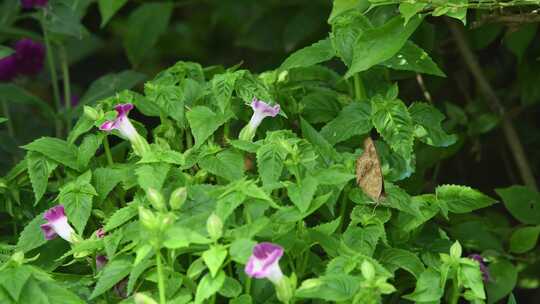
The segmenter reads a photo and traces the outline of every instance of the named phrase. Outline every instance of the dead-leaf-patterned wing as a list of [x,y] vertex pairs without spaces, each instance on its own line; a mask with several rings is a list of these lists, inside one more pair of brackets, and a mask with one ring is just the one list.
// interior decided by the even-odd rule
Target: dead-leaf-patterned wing
[[356,165],[356,180],[358,185],[363,191],[367,195],[375,201],[378,201],[383,192],[383,177],[380,162],[373,140],[368,136],[364,141],[364,152],[358,157]]

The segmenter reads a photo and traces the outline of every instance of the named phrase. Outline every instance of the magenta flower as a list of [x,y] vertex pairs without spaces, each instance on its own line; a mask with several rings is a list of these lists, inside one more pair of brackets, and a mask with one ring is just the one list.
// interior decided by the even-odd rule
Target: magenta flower
[[0,82],[8,82],[12,80],[16,77],[17,73],[17,66],[16,59],[14,54],[11,55],[0,59]]
[[254,98],[251,104],[251,106],[254,112],[249,122],[241,131],[239,137],[240,139],[250,141],[254,138],[256,131],[258,127],[264,118],[269,117],[274,117],[278,115],[280,111],[280,105],[276,104],[275,106],[271,106],[263,101],[261,101],[256,98]]
[[96,258],[96,267],[97,271],[99,271],[107,264],[108,260],[108,258],[104,255],[97,255]]
[[65,240],[71,243],[75,240],[73,236],[74,232],[73,228],[69,225],[67,217],[65,214],[63,205],[58,205],[51,208],[44,213],[44,219],[47,220],[47,224],[40,225],[46,239],[49,240],[54,239],[58,235]]
[[26,9],[30,9],[39,7],[43,7],[47,5],[48,1],[49,0],[21,0],[21,6]]
[[95,233],[98,238],[104,238],[105,236],[105,232],[103,228],[99,228]]
[[483,280],[485,283],[489,282],[490,278],[489,270],[486,265],[485,262],[485,260],[481,255],[477,254],[472,254],[467,257],[478,262],[482,273]]
[[128,140],[132,141],[136,140],[138,134],[136,130],[130,121],[128,117],[128,113],[133,109],[133,106],[130,102],[125,104],[119,104],[115,106],[115,108],[117,115],[116,119],[112,121],[107,121],[100,126],[100,130],[109,132],[113,130],[118,130],[122,136],[126,137]]
[[17,72],[21,74],[28,75],[34,75],[40,72],[43,67],[45,55],[45,47],[40,43],[27,38],[25,38],[18,41],[15,45],[15,55],[17,67]]
[[255,246],[246,266],[245,271],[248,276],[255,278],[266,278],[275,284],[279,283],[283,277],[283,274],[279,265],[279,261],[282,256],[284,251],[281,246],[267,242],[263,242]]

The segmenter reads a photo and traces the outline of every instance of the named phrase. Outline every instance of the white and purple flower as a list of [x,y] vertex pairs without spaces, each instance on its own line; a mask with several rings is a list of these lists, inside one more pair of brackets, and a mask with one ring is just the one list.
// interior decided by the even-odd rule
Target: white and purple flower
[[54,239],[57,235],[69,242],[72,243],[74,242],[74,235],[75,233],[72,227],[69,225],[67,217],[65,214],[64,207],[63,205],[58,205],[51,208],[44,213],[44,218],[47,222],[46,224],[40,225],[46,239],[49,240]]
[[252,141],[255,135],[257,129],[259,125],[260,125],[264,118],[269,117],[274,117],[278,115],[280,111],[280,105],[278,104],[272,106],[256,98],[252,99],[251,106],[254,112],[249,122],[241,131],[239,137],[240,139],[248,141]]
[[125,137],[130,141],[134,141],[138,135],[137,131],[131,123],[128,117],[128,113],[133,109],[133,104],[129,103],[124,104],[119,104],[114,107],[117,113],[116,119],[112,121],[107,121],[102,124],[99,128],[100,130],[109,132],[113,130],[118,130],[121,135]]
[[284,251],[281,246],[267,242],[263,242],[255,246],[246,266],[245,269],[246,274],[251,277],[260,279],[265,278],[269,279],[272,283],[276,284],[284,277],[279,265],[279,261],[282,256]]

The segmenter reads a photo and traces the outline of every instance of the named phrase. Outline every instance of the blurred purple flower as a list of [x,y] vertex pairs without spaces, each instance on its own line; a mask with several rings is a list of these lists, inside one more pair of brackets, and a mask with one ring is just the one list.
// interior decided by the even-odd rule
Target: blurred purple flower
[[0,59],[0,82],[8,82],[14,79],[17,74],[17,64],[16,60],[15,55],[11,55]]
[[15,45],[15,55],[17,68],[17,72],[21,74],[28,75],[34,75],[40,72],[43,67],[44,63],[45,51],[45,47],[40,43],[27,38],[25,38],[18,41]]
[[245,267],[245,271],[248,276],[255,278],[266,278],[276,284],[284,277],[279,265],[279,261],[284,252],[283,248],[279,245],[267,242],[262,243],[258,244],[253,248],[252,254],[249,258],[248,262]]
[[105,236],[105,232],[103,228],[99,228],[95,233],[98,238],[104,238]]
[[488,268],[485,263],[485,260],[481,255],[477,254],[472,254],[467,257],[478,262],[479,264],[480,270],[482,273],[483,281],[487,283],[490,279],[489,269]]
[[117,113],[116,119],[112,121],[107,121],[102,124],[99,128],[100,130],[109,132],[113,130],[118,130],[122,136],[126,137],[128,140],[132,141],[136,140],[138,134],[136,130],[131,123],[128,117],[128,113],[133,109],[133,106],[130,102],[125,104],[119,104],[114,107]]
[[51,208],[45,212],[43,217],[48,223],[41,225],[42,232],[43,232],[46,239],[49,240],[54,239],[58,235],[65,240],[71,243],[74,241],[73,236],[74,232],[73,228],[69,225],[67,217],[65,214],[64,207],[63,205],[58,205]]
[[104,255],[97,255],[96,258],[96,267],[97,271],[99,271],[107,264],[108,260],[108,258]]
[[30,9],[39,7],[43,7],[47,5],[48,4],[48,0],[21,0],[21,6],[26,9]]

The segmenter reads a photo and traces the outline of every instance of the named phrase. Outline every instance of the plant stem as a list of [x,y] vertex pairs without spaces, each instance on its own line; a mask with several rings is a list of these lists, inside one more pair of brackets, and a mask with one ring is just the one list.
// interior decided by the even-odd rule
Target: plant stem
[[452,284],[452,288],[449,301],[449,304],[457,304],[459,300],[460,293],[459,286],[456,281],[457,280],[453,280]]
[[103,140],[103,143],[106,156],[108,164],[111,165],[115,164],[114,163],[112,156],[111,149],[110,151],[110,146],[108,140],[108,136],[105,136]]
[[43,10],[43,14],[41,20],[40,18],[40,23],[42,28],[44,40],[46,48],[46,53],[53,90],[54,101],[56,112],[55,124],[56,130],[56,136],[60,138],[62,131],[62,126],[61,121],[58,116],[61,108],[60,95],[58,86],[58,82],[53,55],[53,51],[48,35],[47,30],[44,24],[45,10]]
[[6,123],[8,131],[9,136],[13,139],[15,139],[15,132],[13,123],[11,119],[11,115],[10,114],[8,105],[6,101],[2,101],[2,106],[3,116],[8,120],[4,123]]
[[522,179],[526,186],[535,191],[539,191],[532,170],[517,132],[511,120],[507,117],[503,105],[485,76],[479,64],[467,42],[461,28],[454,22],[448,21],[449,26],[461,54],[470,71],[474,77],[480,89],[493,112],[501,118],[503,132],[508,145],[513,155]]
[[64,99],[64,106],[66,113],[66,120],[67,132],[71,131],[71,96],[70,81],[70,77],[68,63],[67,53],[64,46],[60,46],[60,53],[62,72],[63,77]]
[[366,95],[364,86],[359,73],[357,73],[353,75],[354,80],[355,98],[358,100],[362,101],[366,99]]
[[165,285],[163,274],[163,268],[161,258],[160,250],[159,247],[156,251],[156,262],[158,278],[158,288],[159,292],[160,304],[166,304]]
[[342,197],[340,207],[340,224],[339,231],[343,231],[345,222],[345,214],[346,210],[348,207],[348,187],[345,187],[342,193]]

